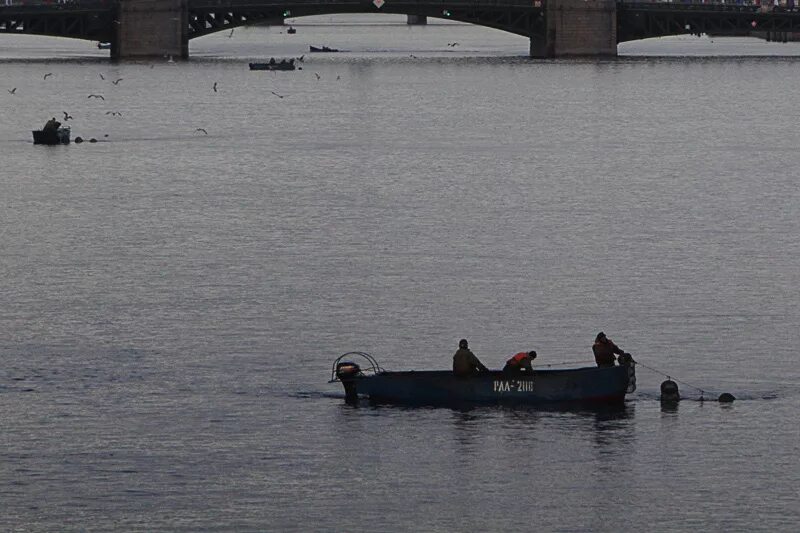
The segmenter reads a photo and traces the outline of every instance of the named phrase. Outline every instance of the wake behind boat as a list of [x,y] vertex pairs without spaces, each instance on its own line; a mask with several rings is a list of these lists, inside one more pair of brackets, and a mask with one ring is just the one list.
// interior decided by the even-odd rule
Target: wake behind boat
[[[371,355],[363,352],[349,352],[337,358],[333,364],[331,382],[339,381],[343,384],[347,402],[354,402],[363,396],[374,402],[420,405],[506,404],[543,405],[577,404],[582,405],[622,405],[626,394],[635,391],[635,362],[617,366],[537,370],[527,375],[510,375],[500,371],[489,371],[461,378],[449,370],[389,372],[383,369]],[[355,360],[366,360],[364,370]]]

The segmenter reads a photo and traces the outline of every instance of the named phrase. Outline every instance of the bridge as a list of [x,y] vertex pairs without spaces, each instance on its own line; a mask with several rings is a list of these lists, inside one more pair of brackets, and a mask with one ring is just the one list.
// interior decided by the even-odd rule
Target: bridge
[[47,35],[110,42],[112,58],[120,59],[171,55],[187,59],[189,39],[242,26],[305,16],[351,13],[387,13],[450,19],[492,28],[526,37],[530,40],[530,56],[542,58],[576,56],[616,56],[618,42],[679,34],[754,35],[772,40],[785,41],[800,33],[800,10],[794,7],[794,0],[783,6],[766,8],[753,3],[694,0],[673,3],[618,0],[28,0],[12,0],[12,5],[0,6],[0,33]]

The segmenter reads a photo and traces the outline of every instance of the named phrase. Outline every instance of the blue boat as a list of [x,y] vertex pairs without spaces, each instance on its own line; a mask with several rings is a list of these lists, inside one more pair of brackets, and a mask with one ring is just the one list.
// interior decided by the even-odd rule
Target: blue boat
[[[635,362],[618,366],[536,370],[531,374],[509,375],[499,371],[492,371],[459,378],[450,371],[385,371],[370,354],[362,352],[349,352],[337,358],[333,364],[331,382],[342,382],[347,402],[357,402],[360,397],[367,397],[371,402],[413,405],[515,404],[526,405],[560,405],[603,406],[622,405],[626,394],[635,391]],[[355,360],[367,361],[363,369]]]

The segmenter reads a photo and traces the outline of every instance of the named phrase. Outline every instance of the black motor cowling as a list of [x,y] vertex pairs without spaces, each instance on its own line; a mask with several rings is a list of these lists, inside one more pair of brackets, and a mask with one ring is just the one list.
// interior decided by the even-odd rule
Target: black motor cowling
[[361,370],[359,365],[353,362],[347,361],[341,361],[336,366],[336,376],[339,380],[343,380],[355,377],[361,373]]
[[358,398],[356,381],[355,378],[361,374],[361,370],[358,364],[348,361],[342,361],[337,364],[335,372],[336,376],[343,384],[345,391],[345,399],[347,403],[357,402]]

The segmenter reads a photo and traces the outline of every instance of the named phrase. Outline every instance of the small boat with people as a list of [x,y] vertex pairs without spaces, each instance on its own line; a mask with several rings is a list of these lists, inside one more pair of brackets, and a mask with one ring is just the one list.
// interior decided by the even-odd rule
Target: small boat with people
[[33,143],[43,145],[51,145],[70,144],[70,137],[71,131],[69,126],[62,126],[61,123],[54,118],[50,118],[41,130],[33,130]]
[[276,62],[275,58],[271,58],[269,62],[253,62],[249,63],[250,70],[284,71],[291,71],[296,69],[295,63],[295,59],[282,59]]
[[341,51],[339,49],[331,48],[327,46],[318,47],[314,46],[309,46],[309,52],[324,52],[328,53],[337,52]]
[[515,373],[487,370],[464,376],[449,370],[401,371],[388,371],[382,368],[373,356],[364,352],[347,352],[334,360],[330,382],[341,382],[344,388],[346,401],[352,403],[358,402],[359,398],[368,398],[371,402],[411,405],[454,405],[477,404],[543,405],[618,406],[623,404],[626,394],[633,392],[636,386],[635,363],[630,357],[620,359],[620,365],[556,369],[536,369],[528,373]]
[[97,47],[102,50],[109,49],[111,49],[111,43],[109,42],[98,42]]

